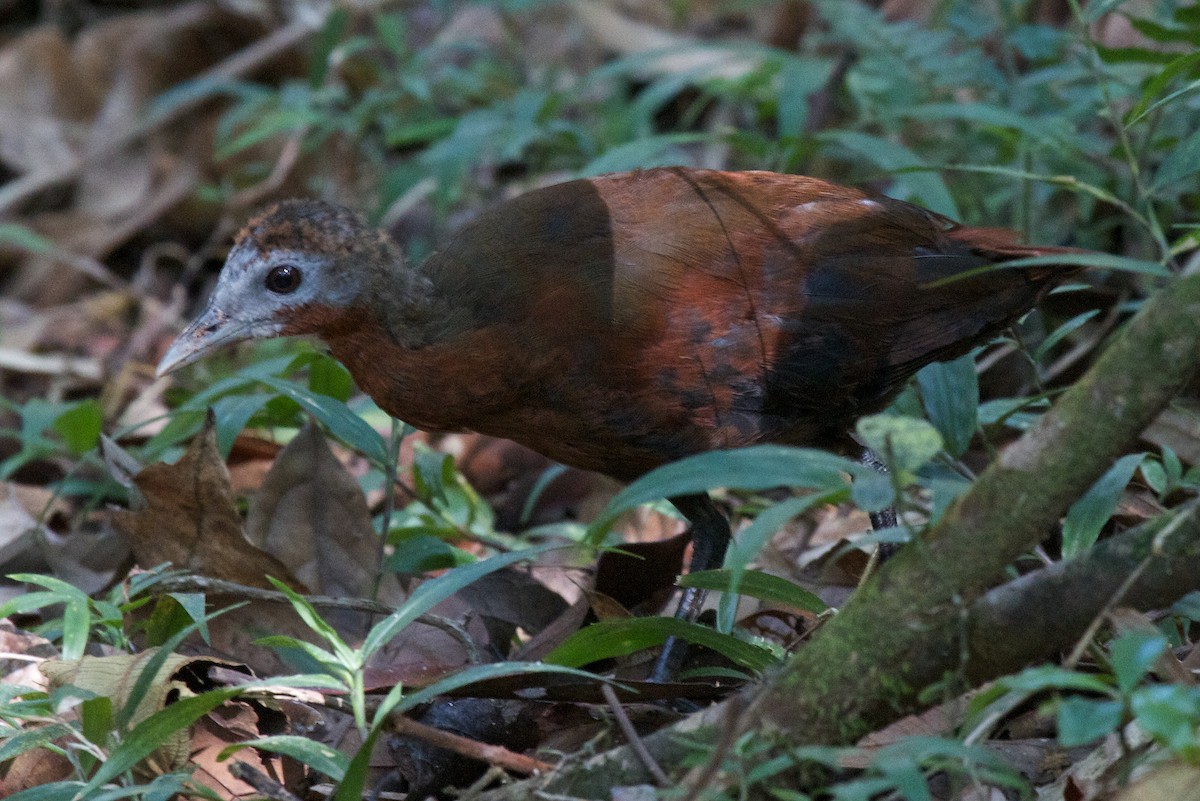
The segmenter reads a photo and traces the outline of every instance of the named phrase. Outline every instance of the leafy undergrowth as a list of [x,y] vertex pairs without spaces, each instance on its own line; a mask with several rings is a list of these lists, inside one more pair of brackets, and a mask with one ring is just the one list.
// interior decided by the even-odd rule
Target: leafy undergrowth
[[[275,6],[169,3],[135,14],[92,3],[23,8],[0,28],[0,255],[5,267],[0,320],[0,594],[4,671],[0,709],[0,794],[24,799],[213,797],[418,798],[450,786],[484,789],[504,776],[569,777],[590,756],[662,728],[710,702],[732,719],[870,578],[875,544],[922,539],[1016,437],[1030,431],[1155,291],[1197,266],[1200,147],[1200,11],[1170,3],[860,3],[512,2],[325,7],[282,18]],[[472,435],[429,436],[392,421],[358,392],[343,366],[301,342],[266,342],[207,360],[174,379],[154,379],[152,365],[206,294],[232,232],[262,202],[298,193],[340,199],[392,231],[418,261],[479,208],[527,189],[576,176],[665,164],[798,172],[865,186],[974,224],[1013,227],[1027,240],[1093,250],[1073,259],[1088,269],[1005,336],[954,362],[926,367],[887,413],[861,420],[856,435],[888,464],[886,476],[830,453],[772,446],[692,457],[621,488],[508,443]],[[1193,381],[1067,510],[1056,530],[996,578],[1010,630],[1036,642],[1071,612],[1033,591],[1078,568],[1096,613],[1032,665],[982,683],[964,597],[963,645],[941,682],[919,689],[922,710],[854,742],[810,743],[797,731],[726,726],[728,737],[679,734],[685,753],[651,750],[663,794],[687,798],[1184,798],[1195,792],[1200,751],[1193,622],[1200,620],[1200,580],[1137,586],[1146,571],[1195,571],[1192,523],[1200,480],[1200,403]],[[732,514],[739,533],[722,570],[688,575],[679,584],[718,591],[703,626],[660,617],[687,553],[682,521],[662,499],[709,489]],[[694,643],[678,682],[645,682],[656,649],[671,635]],[[1154,535],[1123,572],[1088,559],[1148,531]],[[871,533],[868,514],[893,503],[900,525]]]

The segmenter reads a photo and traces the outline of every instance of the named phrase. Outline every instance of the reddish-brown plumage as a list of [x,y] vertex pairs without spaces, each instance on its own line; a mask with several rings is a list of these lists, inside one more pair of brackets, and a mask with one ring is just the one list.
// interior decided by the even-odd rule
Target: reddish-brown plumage
[[[628,480],[671,460],[696,452],[763,442],[825,445],[840,440],[858,415],[882,408],[921,366],[958,355],[1013,322],[1071,269],[1033,268],[973,272],[992,263],[1067,250],[1020,246],[1007,231],[963,227],[916,206],[806,177],[666,168],[605,176],[547,187],[484,212],[421,266],[405,265],[397,246],[337,207],[306,201],[284,203],[247,225],[233,251],[208,311],[165,356],[162,368],[171,369],[222,343],[252,336],[311,333],[321,337],[383,409],[422,428],[475,430],[517,440],[561,462]],[[268,277],[283,266],[304,275],[298,289]],[[685,498],[688,515],[714,521],[715,509]],[[718,559],[725,546],[718,532],[712,543]]]
[[[627,479],[689,453],[761,442],[829,444],[841,437],[857,415],[880,409],[915,371],[933,359],[956,356],[1027,311],[1064,270],[995,271],[928,289],[922,285],[997,261],[1058,250],[1015,245],[1009,232],[959,227],[918,207],[808,178],[762,173],[728,173],[665,169],[609,176],[550,187],[487,211],[417,271],[434,285],[425,307],[454,309],[427,322],[424,332],[391,322],[408,301],[390,290],[391,271],[379,271],[376,294],[351,309],[313,308],[289,321],[285,333],[317,332],[385,411],[429,429],[471,429],[518,440],[560,461]],[[278,242],[280,226],[296,226],[284,210],[269,239]]]

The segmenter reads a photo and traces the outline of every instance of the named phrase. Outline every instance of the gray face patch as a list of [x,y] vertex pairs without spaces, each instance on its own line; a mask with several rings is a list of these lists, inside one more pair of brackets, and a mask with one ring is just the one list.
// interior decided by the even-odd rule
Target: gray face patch
[[[263,251],[248,243],[242,243],[231,252],[205,312],[184,331],[157,366],[160,375],[195,361],[223,346],[250,339],[275,337],[281,334],[292,310],[311,305],[349,306],[361,293],[361,281],[333,268],[330,257],[292,250]],[[267,288],[267,277],[275,268],[286,264],[300,272],[300,282],[294,291],[283,293],[274,292]]]

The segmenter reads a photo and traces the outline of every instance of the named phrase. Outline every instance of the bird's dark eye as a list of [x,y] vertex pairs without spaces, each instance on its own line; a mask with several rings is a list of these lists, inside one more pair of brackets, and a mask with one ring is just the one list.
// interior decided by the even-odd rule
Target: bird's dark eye
[[299,288],[302,278],[300,269],[294,265],[288,264],[282,264],[275,267],[267,274],[265,282],[266,288],[273,293],[282,294],[288,294]]

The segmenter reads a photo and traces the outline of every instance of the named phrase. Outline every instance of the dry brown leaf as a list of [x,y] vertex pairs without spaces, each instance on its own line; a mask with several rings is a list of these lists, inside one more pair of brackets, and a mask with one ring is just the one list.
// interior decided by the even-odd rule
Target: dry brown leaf
[[[369,510],[360,486],[334,455],[315,424],[310,420],[279,455],[258,492],[251,500],[245,526],[248,539],[286,565],[298,579],[314,593],[340,597],[368,597],[376,570],[379,536],[373,529]],[[386,602],[397,597],[398,587],[384,598]]]
[[54,575],[87,594],[98,593],[110,585],[131,566],[131,552],[126,540],[111,526],[111,519],[85,521],[64,535],[49,529],[45,530],[40,542],[42,556]]
[[40,533],[44,530],[34,515],[40,515],[46,504],[38,504],[37,494],[28,487],[18,490],[16,485],[6,482],[0,482],[0,568],[29,551],[37,549]]
[[[234,776],[231,771],[236,762],[243,762],[278,782],[283,783],[283,764],[285,757],[252,748],[242,749],[229,759],[220,760],[219,755],[227,746],[272,733],[260,730],[260,715],[249,703],[234,700],[226,703],[201,719],[194,727],[190,741],[191,755],[188,763],[196,769],[193,775],[197,782],[211,789],[223,798],[231,799],[261,797],[255,789]],[[303,788],[291,786],[289,790],[298,791]]]
[[57,781],[70,780],[75,774],[74,767],[66,757],[45,748],[35,748],[20,754],[7,764],[4,774],[0,779],[0,798],[5,798],[19,791],[43,786]]
[[1146,429],[1141,438],[1161,448],[1165,446],[1170,447],[1187,464],[1200,464],[1200,412],[1180,402],[1169,407]]
[[203,429],[196,437],[183,457],[175,465],[157,464],[144,468],[133,479],[145,502],[141,511],[115,512],[114,523],[129,540],[139,565],[151,567],[167,562],[203,575],[256,587],[271,588],[266,576],[272,576],[303,592],[303,586],[282,562],[257,548],[245,537],[229,483],[228,473],[217,449],[214,420],[211,413]]
[[79,84],[69,45],[63,33],[55,26],[47,25],[30,30],[0,51],[0,161],[17,173],[36,172],[75,157],[86,135],[85,122],[96,110]]

